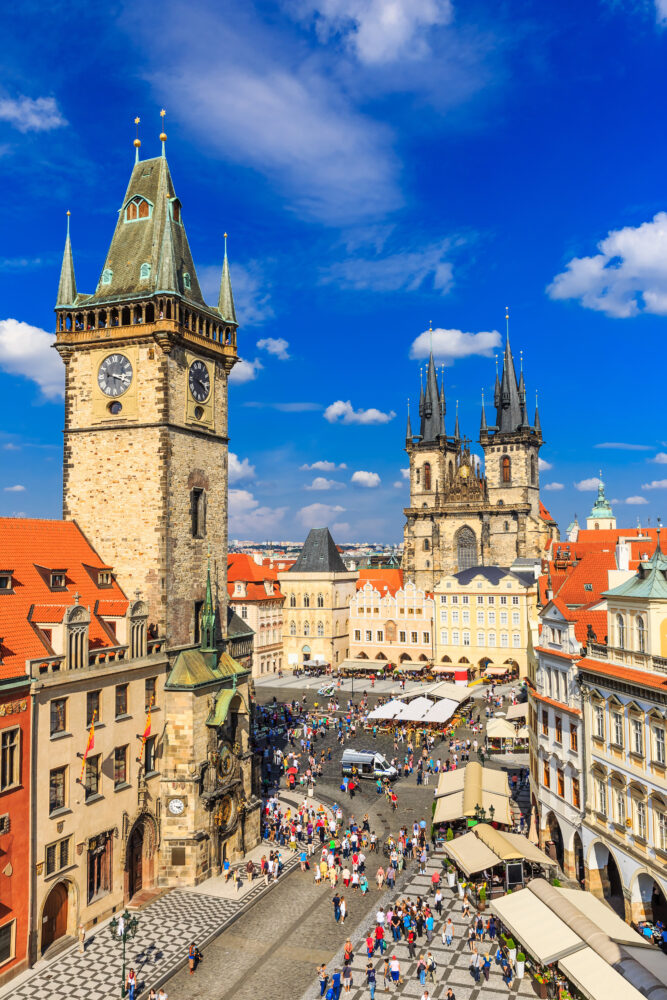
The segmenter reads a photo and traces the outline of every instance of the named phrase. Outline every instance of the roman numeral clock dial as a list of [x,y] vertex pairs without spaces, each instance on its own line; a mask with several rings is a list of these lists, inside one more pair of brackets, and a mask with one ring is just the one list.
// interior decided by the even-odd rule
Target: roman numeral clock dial
[[195,360],[191,365],[189,369],[188,381],[190,391],[194,399],[199,403],[205,402],[209,398],[211,388],[209,371],[206,365],[201,360]]
[[121,354],[116,353],[108,356],[101,362],[98,372],[97,382],[102,392],[109,397],[118,397],[125,393],[129,388],[132,381],[133,373],[132,365],[128,358]]

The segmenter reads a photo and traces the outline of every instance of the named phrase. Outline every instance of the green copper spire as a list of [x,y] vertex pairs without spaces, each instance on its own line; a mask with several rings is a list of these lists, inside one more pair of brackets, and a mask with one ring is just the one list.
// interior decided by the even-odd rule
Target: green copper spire
[[207,651],[215,651],[216,647],[215,636],[216,631],[215,616],[215,611],[212,596],[212,591],[210,571],[210,556],[209,554],[207,570],[207,580],[205,601],[201,613],[201,623],[200,627],[201,639],[200,648],[202,652]]
[[602,473],[600,470],[598,489],[598,495],[590,513],[589,518],[598,520],[605,519],[611,519],[614,517],[612,508],[605,495],[604,483],[602,479]]
[[218,304],[218,310],[224,319],[231,324],[238,325],[237,322],[231,284],[227,252],[227,232],[224,235],[224,256]]
[[70,305],[74,305],[77,295],[76,285],[70,236],[70,213],[68,209],[67,214],[67,233],[57,297],[56,307]]

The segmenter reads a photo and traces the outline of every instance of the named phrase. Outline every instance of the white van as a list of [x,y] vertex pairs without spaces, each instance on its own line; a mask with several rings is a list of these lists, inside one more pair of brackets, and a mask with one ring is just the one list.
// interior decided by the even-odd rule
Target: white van
[[389,779],[391,782],[399,776],[396,768],[388,762],[382,753],[370,750],[363,750],[345,749],[341,761],[342,774],[348,776],[352,774],[352,768],[356,767],[358,777]]

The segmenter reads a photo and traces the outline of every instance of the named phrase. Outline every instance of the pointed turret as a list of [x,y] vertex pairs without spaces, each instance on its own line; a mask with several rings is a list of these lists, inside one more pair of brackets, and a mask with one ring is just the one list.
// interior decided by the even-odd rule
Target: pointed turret
[[496,371],[494,393],[494,405],[497,409],[500,405],[500,392],[501,392],[499,376],[498,365],[498,359],[496,354],[495,359],[495,365]]
[[215,610],[212,597],[212,593],[210,567],[210,557],[209,555],[207,570],[207,575],[206,594],[204,603],[201,613],[200,632],[201,636],[200,647],[202,652],[216,651],[216,633]]
[[77,296],[77,292],[70,236],[70,213],[68,209],[67,214],[67,228],[66,239],[57,297],[56,307],[71,305],[75,303]]
[[220,288],[218,304],[218,310],[225,320],[230,324],[237,325],[229,268],[227,252],[227,232],[224,235],[224,256]]
[[537,393],[536,391],[535,413],[534,424],[534,429],[536,434],[541,438],[541,425],[539,413]]
[[454,435],[455,441],[458,442],[461,440],[460,429],[459,425],[458,400],[456,402],[456,415]]
[[420,430],[422,439],[427,442],[435,441],[442,432],[441,428],[443,424],[443,413],[441,396],[437,382],[437,375],[432,352],[429,357],[426,375],[426,385],[420,400],[420,407],[421,425]]
[[406,439],[406,447],[410,447],[412,444],[412,434],[410,414],[410,404],[408,398],[407,416]]
[[480,427],[480,437],[487,434],[488,432],[486,417],[485,412],[485,406],[484,393],[482,390],[481,418]]
[[522,410],[513,357],[508,335],[504,354],[503,369],[499,394],[499,404],[497,408],[497,426],[500,433],[511,433],[517,431],[522,423]]

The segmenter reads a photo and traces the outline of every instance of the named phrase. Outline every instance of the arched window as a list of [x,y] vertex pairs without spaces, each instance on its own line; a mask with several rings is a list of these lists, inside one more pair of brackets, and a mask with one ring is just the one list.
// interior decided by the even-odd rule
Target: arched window
[[127,207],[126,214],[127,221],[136,220],[138,212],[138,207],[135,202],[131,202]]
[[317,607],[319,608],[323,608],[324,606],[324,598],[322,594],[321,593],[317,595]]
[[148,202],[142,199],[139,203],[139,208],[138,215],[140,219],[149,217],[149,207]]
[[140,270],[140,279],[145,280],[150,277],[151,269],[151,263],[142,263]]
[[430,463],[425,463],[423,468],[424,476],[424,481],[423,486],[425,491],[431,491],[431,468]]
[[310,598],[309,594],[305,594],[304,597],[304,607],[309,609],[310,605]]
[[450,459],[448,466],[448,476],[450,480],[453,478],[453,463]]
[[429,540],[428,538],[424,538],[423,543],[423,550],[425,551],[429,551],[430,545]]
[[502,483],[511,483],[511,461],[508,455],[503,455],[501,464],[502,472]]
[[304,627],[304,633],[303,631],[304,636],[310,636],[310,624],[307,620],[304,624],[303,629]]
[[533,455],[530,460],[530,468],[531,484],[536,486],[537,480],[537,465],[535,456]]
[[323,637],[324,635],[324,625],[322,621],[318,621],[317,626],[317,636],[319,637]]
[[415,477],[417,486],[418,485],[420,484],[420,473],[421,471],[418,467],[415,471]]
[[617,614],[616,618],[617,634],[617,640],[619,648],[625,648],[625,623],[622,614]]
[[644,620],[642,616],[637,616],[636,620],[637,638],[637,647],[640,652],[645,653],[646,651],[646,629]]
[[140,219],[150,218],[152,211],[152,207],[146,199],[136,195],[127,206],[125,212],[125,221],[136,221]]
[[296,636],[296,625],[295,621],[290,621],[289,630],[290,636]]
[[294,594],[290,594],[289,606],[292,607],[296,607],[296,595]]
[[471,528],[467,525],[460,528],[456,536],[458,570],[460,571],[471,567],[477,565],[477,546],[475,534]]

